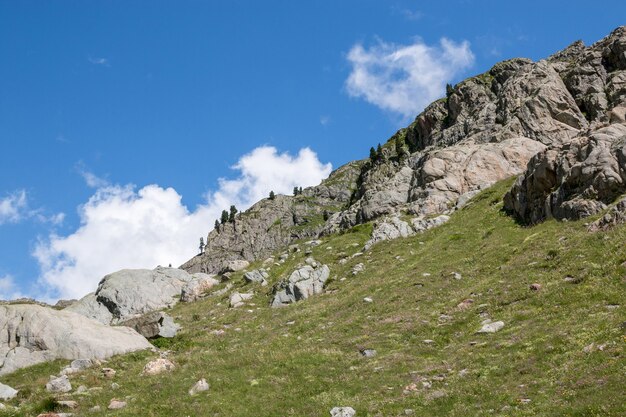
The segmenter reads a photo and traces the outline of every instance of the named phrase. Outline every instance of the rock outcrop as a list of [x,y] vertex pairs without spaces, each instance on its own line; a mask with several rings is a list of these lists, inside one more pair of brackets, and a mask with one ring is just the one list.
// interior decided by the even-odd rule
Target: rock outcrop
[[64,310],[75,312],[105,324],[116,324],[155,311],[171,307],[177,303],[185,286],[196,279],[200,279],[204,277],[195,277],[182,270],[173,268],[158,267],[154,270],[140,269],[126,269],[107,275],[101,280],[95,293],[86,296]]
[[167,314],[162,312],[151,312],[139,317],[120,322],[119,325],[129,327],[133,329],[143,336],[149,339],[160,337],[171,338],[175,336],[180,328],[180,326],[174,322],[173,318]]
[[104,359],[114,355],[151,348],[152,346],[144,337],[128,327],[110,327],[73,312],[53,309],[36,305],[9,305],[0,307],[0,329],[4,329],[0,335],[0,375],[6,374],[21,368],[54,359]]
[[273,307],[280,307],[306,299],[313,295],[322,293],[326,282],[330,275],[330,270],[328,266],[319,264],[318,262],[309,258],[306,265],[292,272],[288,279],[279,282],[273,289],[274,295],[271,305]]

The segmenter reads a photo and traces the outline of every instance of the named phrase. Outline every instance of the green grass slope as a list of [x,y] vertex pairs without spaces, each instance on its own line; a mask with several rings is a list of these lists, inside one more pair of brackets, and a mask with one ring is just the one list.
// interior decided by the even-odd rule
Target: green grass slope
[[[512,182],[507,180],[478,195],[469,206],[455,213],[446,225],[412,237],[378,244],[365,254],[350,259],[367,241],[372,226],[364,224],[344,234],[327,237],[313,251],[312,257],[330,266],[332,279],[326,293],[282,309],[268,308],[270,288],[242,284],[239,274],[231,280],[242,292],[255,288],[255,298],[242,308],[229,309],[227,296],[207,298],[192,304],[179,304],[170,312],[184,328],[176,338],[157,342],[177,366],[173,372],[155,376],[141,376],[143,365],[158,354],[146,352],[112,358],[105,366],[118,370],[114,379],[103,379],[98,367],[70,377],[75,388],[82,384],[90,388],[87,395],[59,395],[55,399],[74,399],[80,404],[74,415],[161,416],[327,416],[333,406],[352,406],[359,416],[402,416],[408,408],[417,416],[625,416],[626,226],[604,233],[589,234],[583,222],[547,222],[531,228],[521,227],[502,212],[502,196]],[[21,406],[6,415],[27,416],[56,406],[44,387],[49,375],[57,373],[66,361],[32,367],[2,378],[2,382],[21,390],[19,397],[6,404]],[[272,284],[292,271],[305,257],[303,251],[291,255],[287,262],[270,270]],[[477,334],[485,317],[505,322],[504,329],[492,334]],[[201,377],[210,382],[210,390],[191,397],[186,391]],[[112,397],[128,401],[127,408],[115,411],[105,410]],[[368,359],[359,353],[360,348],[376,349],[377,355]],[[364,263],[364,271],[354,276],[350,271],[357,263]],[[466,309],[457,306],[466,299],[474,300]],[[539,292],[528,289],[533,282],[541,285]],[[102,411],[88,411],[97,404]]]

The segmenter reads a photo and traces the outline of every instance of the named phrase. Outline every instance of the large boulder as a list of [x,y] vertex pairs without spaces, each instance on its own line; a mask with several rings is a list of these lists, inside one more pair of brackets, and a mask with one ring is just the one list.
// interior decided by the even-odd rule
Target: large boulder
[[110,327],[73,312],[53,309],[36,305],[0,305],[0,328],[4,330],[0,334],[0,375],[6,374],[21,368],[54,359],[105,359],[111,356],[151,348],[152,346],[145,338],[132,329],[125,327]]
[[184,285],[181,291],[180,301],[185,302],[192,302],[197,300],[203,296],[209,290],[221,282],[214,277],[216,276],[202,273],[194,273],[192,275],[193,279]]
[[281,307],[302,300],[306,299],[313,295],[322,293],[326,282],[330,275],[330,268],[326,265],[321,265],[314,261],[292,272],[288,279],[280,282],[274,287],[274,297],[271,303],[271,307]]
[[4,401],[9,400],[13,398],[18,395],[18,391],[13,388],[7,385],[0,383],[0,400]]
[[146,338],[155,338],[160,337],[171,338],[175,336],[180,328],[180,326],[174,322],[172,317],[163,312],[151,312],[139,317],[127,320],[118,324],[121,326],[126,326],[132,328]]
[[177,303],[180,297],[183,287],[195,278],[181,269],[158,267],[154,270],[140,269],[125,269],[105,276],[101,281],[95,293],[87,296],[70,306],[65,310],[75,312],[94,319],[106,324],[116,324],[147,313],[171,307]]

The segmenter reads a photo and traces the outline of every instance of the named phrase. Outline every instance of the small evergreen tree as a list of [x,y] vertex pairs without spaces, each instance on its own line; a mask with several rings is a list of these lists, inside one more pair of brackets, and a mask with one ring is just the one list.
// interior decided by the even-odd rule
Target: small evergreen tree
[[220,224],[218,220],[215,220],[214,228],[217,230],[218,229],[219,229]]
[[380,162],[381,161],[384,159],[384,155],[381,144],[379,143],[376,150],[376,160]]
[[200,237],[200,238],[199,248],[200,254],[204,253],[204,249],[205,245],[203,237]]
[[454,90],[453,86],[450,84],[446,84],[446,97],[448,98],[453,94]]
[[293,191],[293,195],[296,196],[300,193],[299,192],[298,187],[294,187]]
[[299,187],[298,194],[301,195],[303,191],[303,188],[301,187]]
[[377,156],[376,151],[374,147],[371,147],[370,150],[369,156],[370,160],[372,163],[376,162]]
[[230,210],[230,212],[228,220],[230,222],[234,222],[235,218],[235,214],[236,215],[238,211],[235,206],[236,205],[231,205]]
[[275,198],[275,193],[272,191],[270,191],[269,195],[269,199],[272,200],[276,199]]
[[224,224],[228,222],[229,217],[229,213],[225,210],[223,210],[221,215],[221,219],[220,220],[221,224]]

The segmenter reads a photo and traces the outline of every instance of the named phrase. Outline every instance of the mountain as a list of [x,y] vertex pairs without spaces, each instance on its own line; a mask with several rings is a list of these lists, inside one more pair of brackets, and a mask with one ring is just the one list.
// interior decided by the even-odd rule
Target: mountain
[[[59,312],[43,306],[10,303],[0,307],[0,327],[8,330],[0,340],[0,352],[12,372],[2,376],[0,413],[17,416],[67,411],[76,415],[298,416],[515,415],[625,416],[623,400],[626,328],[626,195],[626,27],[621,27],[588,48],[579,41],[544,60],[512,59],[448,88],[446,97],[429,105],[409,126],[398,131],[366,159],[345,164],[319,185],[290,196],[270,196],[208,233],[205,250],[177,269],[125,270],[105,276],[96,291]],[[100,332],[110,345],[121,334],[130,340],[122,355],[112,347],[94,353],[94,334]],[[72,352],[72,337],[84,321],[91,347]],[[54,317],[54,327],[42,324],[47,316]],[[19,350],[20,361],[11,360]]]

